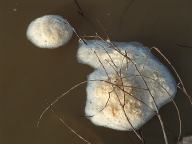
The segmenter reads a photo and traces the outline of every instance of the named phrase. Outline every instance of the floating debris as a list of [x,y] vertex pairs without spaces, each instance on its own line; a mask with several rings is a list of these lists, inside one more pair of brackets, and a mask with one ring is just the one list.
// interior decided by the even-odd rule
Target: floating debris
[[176,83],[173,77],[167,68],[151,53],[150,49],[137,42],[110,42],[102,40],[85,40],[86,44],[81,40],[79,43],[79,47],[77,57],[80,63],[87,64],[96,69],[88,76],[87,95],[87,99],[85,109],[85,114],[95,125],[102,126],[117,130],[129,131],[131,130],[138,129],[154,116],[161,107],[172,100],[177,92]]
[[46,15],[32,21],[29,25],[26,34],[28,39],[35,45],[41,48],[47,48],[51,49],[56,48],[65,44],[71,39],[73,33],[73,29],[71,25],[69,24],[67,20],[60,16],[56,15]]

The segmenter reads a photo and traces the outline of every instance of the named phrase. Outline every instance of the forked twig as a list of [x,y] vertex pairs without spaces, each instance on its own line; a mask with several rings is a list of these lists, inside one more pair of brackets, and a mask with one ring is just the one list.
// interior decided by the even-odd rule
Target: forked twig
[[[159,113],[159,108],[145,78],[148,79],[154,80],[156,83],[157,81],[152,78],[143,75],[141,71],[130,57],[128,57],[127,52],[123,53],[115,44],[110,41],[106,41],[96,34],[96,36],[88,36],[92,38],[97,38],[101,40],[107,44],[107,47],[112,49],[116,51],[124,57],[122,58],[126,59],[127,69],[130,62],[134,66],[139,75],[133,75],[136,76],[140,76],[146,87],[147,88],[140,88],[142,87],[124,85],[123,80],[122,72],[122,64],[121,66],[119,70],[117,66],[114,62],[111,56],[108,52],[105,47],[100,44],[99,45],[103,47],[104,50],[109,58],[109,60],[106,60],[113,69],[115,72],[117,77],[119,77],[121,81],[120,84],[118,84],[111,82],[111,78],[106,68],[105,67],[96,51],[94,51],[95,54],[98,60],[105,72],[108,78],[108,80],[90,80],[81,82],[74,86],[64,93],[55,99],[49,106],[44,109],[39,118],[37,125],[38,126],[44,114],[50,109],[52,110],[52,107],[62,98],[76,88],[88,82],[103,82],[107,83],[111,85],[113,90],[109,92],[109,96],[104,106],[99,112],[103,111],[107,106],[109,102],[111,95],[112,92],[114,92],[118,100],[124,114],[128,122],[132,128],[132,129],[138,138],[144,143],[144,140],[142,135],[136,131],[136,130],[133,126],[125,110],[125,98],[127,94],[140,102],[146,106],[155,113],[158,118],[160,122],[165,142],[165,144],[168,144],[168,141],[163,121],[160,114]],[[125,90],[125,87],[129,87],[135,90],[136,89],[144,90],[148,91],[153,101],[155,108],[155,110],[143,101],[132,94]],[[191,97],[187,92],[182,81],[182,80],[176,70],[170,62],[158,48],[153,47],[151,50],[154,49],[164,58],[171,67],[180,82],[182,91],[187,95],[192,104]],[[171,96],[167,90],[158,82],[161,88],[165,90],[173,104],[177,111],[179,122],[179,130],[178,141],[180,140],[181,134],[181,129],[182,123],[180,114],[179,109],[177,105],[171,97]],[[124,96],[124,101],[123,105],[116,89],[117,88],[123,92]],[[75,134],[85,142],[89,143],[91,143],[83,139],[83,137],[82,137],[72,129],[69,131],[71,131]],[[87,45],[87,44],[77,33],[76,35]],[[59,119],[64,125],[68,125],[66,123],[61,121],[61,119]],[[142,67],[144,68],[145,63]],[[124,60],[121,61],[123,62]],[[67,126],[66,127],[69,129]]]
[[84,82],[81,82],[72,87],[64,93],[58,97],[48,106],[44,109],[39,118],[37,122],[37,127],[39,127],[40,122],[45,113],[54,106],[55,106],[55,104],[67,94],[69,93],[76,88],[82,85],[83,84],[87,83],[87,81],[82,81]]
[[[173,99],[172,97],[171,99],[171,96],[169,92],[157,81],[154,79],[147,76],[143,76],[145,75],[142,76],[148,79],[153,80],[155,82],[168,94],[169,98],[172,102],[177,112],[179,123],[179,132],[177,140],[178,140],[177,143],[179,143],[180,138],[181,140],[182,126],[182,122],[180,113],[179,109],[177,105]],[[135,76],[139,76],[141,75],[137,75]]]
[[[170,66],[171,66],[180,82],[182,87],[181,88],[185,94],[189,97],[190,102],[191,102],[191,98],[187,92],[181,79],[176,70],[167,58],[161,53],[159,49],[155,48],[158,53],[160,53],[165,60],[167,61]],[[157,112],[157,117],[159,118],[161,126],[162,126],[163,133],[164,135],[165,143],[168,143],[167,137],[166,135],[164,126],[161,116],[159,115],[158,108],[154,99],[152,95],[151,94],[150,92],[151,97],[153,98],[153,101],[155,105]],[[111,45],[110,49],[111,48],[115,50],[121,54],[126,57],[126,55],[122,53],[119,49],[114,47],[115,45],[109,41],[107,42],[100,37],[101,36],[95,35],[97,36],[92,36],[92,38],[98,38],[106,43],[112,44]],[[178,140],[180,139],[181,133],[181,120],[179,110],[175,102],[172,100],[173,103],[176,109],[178,114],[179,124],[180,125],[179,132]],[[137,68],[136,68],[139,73],[140,70]],[[131,60],[131,59],[127,57],[127,59]],[[147,83],[145,82],[145,83],[147,87]],[[151,50],[154,49],[154,48],[151,48]],[[140,74],[142,78],[141,72],[140,73]],[[134,64],[133,61],[132,64]],[[143,77],[144,82],[145,80],[144,79]],[[180,88],[179,85],[178,88]],[[149,91],[149,88],[148,89]]]
[[[118,93],[117,93],[115,88],[117,88],[113,86],[115,85],[112,85],[113,91],[114,91],[116,95],[120,105],[125,116],[133,131],[136,135],[142,142],[143,144],[143,140],[144,141],[142,137],[136,130],[129,119],[129,118],[126,113],[124,107],[125,109],[124,105],[125,107],[125,96],[126,96],[124,88],[122,78],[121,81],[121,85],[123,86],[122,90],[124,94],[124,104],[121,103]],[[111,78],[110,78],[108,73],[107,73],[106,69],[100,59],[95,51],[93,52],[95,53],[97,57],[99,62],[106,73],[107,76],[109,81],[111,82]],[[118,77],[121,77],[121,69],[120,67],[120,72],[116,74],[118,74]],[[110,98],[110,94],[109,96],[108,100]],[[109,55],[108,55],[109,57],[111,56]],[[122,61],[123,63],[123,60]]]
[[[160,122],[162,128],[164,139],[166,144],[168,144],[168,141],[167,136],[165,130],[164,124],[160,114],[159,113],[158,107],[155,100],[153,94],[152,96],[151,90],[150,90],[148,85],[146,81],[143,77],[142,74],[135,63],[133,62],[131,58],[130,58],[126,55],[121,52],[120,50],[114,49],[115,50],[120,54],[123,56],[125,56],[129,61],[130,59],[130,61],[135,67],[137,71],[141,77],[147,88],[152,99],[155,106],[155,108],[156,114]],[[113,49],[115,47],[109,47]],[[114,46],[113,43],[112,45]]]

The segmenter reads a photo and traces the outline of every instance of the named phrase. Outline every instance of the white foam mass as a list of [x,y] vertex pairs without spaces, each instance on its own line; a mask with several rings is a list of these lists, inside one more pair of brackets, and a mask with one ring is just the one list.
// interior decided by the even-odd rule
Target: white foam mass
[[[110,43],[100,40],[85,40],[86,44],[81,41],[79,43],[79,47],[77,55],[79,62],[89,65],[96,69],[88,76],[87,95],[87,99],[85,109],[85,113],[91,121],[96,125],[102,126],[118,130],[132,130],[132,128],[138,129],[150,119],[155,114],[155,103],[157,103],[158,109],[170,101],[176,95],[176,82],[167,68],[152,54],[148,48],[137,42],[114,42]],[[127,58],[121,54],[127,55]],[[149,90],[150,90],[152,95],[150,95]],[[153,100],[154,97],[155,102]]]
[[60,16],[56,15],[46,15],[33,20],[28,26],[26,34],[28,39],[35,45],[41,48],[56,48],[65,44],[71,39],[73,33],[73,29],[71,25],[69,24],[67,20]]

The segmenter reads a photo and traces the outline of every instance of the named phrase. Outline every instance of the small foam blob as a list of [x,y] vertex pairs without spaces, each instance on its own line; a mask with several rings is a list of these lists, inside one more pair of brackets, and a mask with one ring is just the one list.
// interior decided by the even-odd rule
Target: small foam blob
[[38,47],[42,48],[46,48],[51,49],[59,47],[67,43],[71,38],[73,33],[73,29],[71,25],[69,24],[67,20],[60,16],[56,15],[46,15],[41,17],[40,17],[32,21],[29,25],[26,33],[27,37],[32,43]]
[[186,136],[188,137],[183,137],[181,141],[180,140],[179,144],[192,144],[192,136]]
[[85,109],[85,113],[91,121],[96,125],[107,127],[112,129],[125,131],[128,130],[138,129],[142,126],[151,118],[152,118],[156,111],[155,102],[158,108],[158,109],[173,99],[176,93],[176,83],[173,77],[167,68],[151,53],[150,49],[137,42],[109,42],[101,40],[85,40],[86,44],[81,41],[79,43],[79,47],[77,55],[79,62],[89,65],[95,69],[88,77],[87,94],[87,99]]

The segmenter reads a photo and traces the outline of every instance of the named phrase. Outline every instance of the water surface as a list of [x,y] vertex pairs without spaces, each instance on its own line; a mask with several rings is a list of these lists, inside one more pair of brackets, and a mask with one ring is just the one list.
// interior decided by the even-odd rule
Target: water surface
[[[161,49],[174,65],[182,77],[187,89],[192,93],[191,84],[192,86],[192,70],[191,66],[192,56],[192,48],[179,47],[175,44],[183,44],[192,46],[192,21],[191,17],[192,11],[192,0],[163,0],[159,1],[155,0],[147,0],[143,1],[139,0],[122,0],[118,1],[102,0],[88,0],[78,1],[86,17],[79,16],[77,7],[72,0],[56,0],[52,1],[40,0],[27,1],[17,0],[0,0],[0,11],[1,21],[0,26],[1,32],[0,36],[1,60],[1,69],[0,73],[1,79],[1,91],[0,96],[1,100],[0,131],[0,143],[5,144],[79,144],[83,143],[63,126],[53,113],[47,113],[41,122],[39,128],[36,127],[37,119],[44,108],[59,95],[77,83],[86,80],[86,75],[93,70],[89,67],[78,63],[76,59],[77,43],[77,38],[74,36],[72,40],[65,46],[58,49],[51,50],[41,49],[37,48],[26,39],[26,28],[31,21],[36,18],[46,14],[57,14],[63,16],[68,19],[80,35],[93,35],[97,32],[104,36],[104,33],[98,21],[103,25],[112,41],[139,41],[150,47],[155,46]],[[83,116],[86,97],[85,89],[86,85],[78,88],[58,103],[54,109],[72,127],[94,144],[138,144],[139,142],[135,135],[131,132],[121,132],[95,126]],[[167,130],[170,144],[176,144],[178,129],[178,123],[176,111],[171,103],[161,109],[161,113]],[[180,109],[183,123],[182,134],[183,136],[192,134],[192,111],[186,97],[179,91],[175,99]],[[154,117],[142,128],[145,139],[147,144],[163,144],[164,142],[158,118]]]

